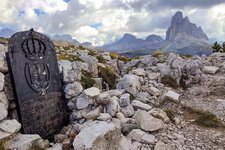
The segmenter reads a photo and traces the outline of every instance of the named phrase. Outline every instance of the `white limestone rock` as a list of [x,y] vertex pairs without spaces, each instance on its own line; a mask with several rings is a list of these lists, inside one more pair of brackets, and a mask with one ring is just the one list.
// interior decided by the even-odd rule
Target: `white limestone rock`
[[128,93],[124,93],[126,94],[122,94],[119,100],[119,103],[121,107],[122,107],[130,105],[130,94]]
[[153,108],[149,105],[137,100],[133,100],[132,103],[133,108],[136,110],[140,109],[149,111],[150,110]]
[[121,111],[120,110],[120,107],[118,102],[118,98],[114,96],[113,98],[112,96],[110,103],[106,105],[106,109],[107,113],[108,113],[112,116],[115,116],[117,112]]
[[124,89],[128,92],[134,96],[136,96],[139,92],[141,90],[141,86],[140,79],[138,76],[131,74],[125,74],[122,79],[117,85],[117,89]]
[[109,123],[101,121],[94,121],[87,126],[83,128],[75,138],[73,142],[73,146],[75,150],[113,150],[117,149],[118,146],[120,141],[121,135],[120,129],[116,127],[113,123]]
[[18,134],[16,135],[5,144],[5,149],[16,150],[27,150],[31,149],[31,148],[34,142],[35,143],[41,140],[42,140],[40,136],[36,134]]
[[9,102],[7,98],[5,93],[4,92],[0,92],[0,102],[4,104],[6,107],[7,109],[9,106]]
[[21,124],[19,123],[14,119],[12,120],[4,120],[0,122],[0,139],[6,138],[7,137],[19,131],[21,127]]
[[134,74],[138,76],[145,76],[145,70],[142,68],[139,68],[132,70],[131,73]]
[[173,91],[169,90],[166,94],[165,97],[166,98],[175,102],[179,102],[179,100],[180,94],[177,93]]
[[100,106],[98,107],[93,110],[92,110],[83,116],[87,119],[95,119],[99,116],[102,111],[102,106]]
[[159,96],[161,93],[162,92],[158,89],[152,86],[148,88],[148,91],[151,95],[155,96]]
[[163,111],[163,110],[159,108],[155,108],[149,111],[149,113],[154,117],[161,119],[164,123],[168,123],[170,120],[167,115],[166,112]]
[[76,108],[78,109],[82,109],[86,108],[89,104],[89,100],[87,98],[83,97],[78,97],[76,100]]
[[99,120],[103,121],[107,121],[112,119],[112,116],[110,114],[106,113],[100,113],[100,115],[96,118]]
[[0,121],[7,117],[8,113],[6,106],[2,103],[0,101]]
[[8,72],[8,68],[5,55],[5,53],[1,48],[0,53],[0,72],[4,73]]
[[134,115],[134,109],[132,105],[131,104],[125,107],[121,107],[121,111],[124,115],[126,117],[130,117]]
[[111,99],[110,95],[108,91],[101,93],[96,97],[96,103],[101,104],[108,104],[111,100]]
[[83,89],[82,85],[78,82],[73,82],[75,83],[70,83],[66,84],[64,91],[65,92],[65,96],[68,100],[69,99],[73,97],[77,96],[81,93]]
[[218,67],[212,66],[204,66],[203,68],[203,72],[207,74],[214,74],[220,69]]
[[127,138],[131,138],[131,139],[139,142],[145,144],[154,144],[155,142],[155,136],[147,133],[143,131],[140,129],[133,129],[127,136]]
[[86,95],[92,98],[100,94],[100,90],[99,89],[95,87],[91,87],[91,88],[86,89],[83,91],[85,95]]
[[152,116],[147,112],[143,110],[137,110],[137,111],[134,116],[137,123],[140,127],[142,129],[146,131],[150,131],[150,132],[159,130],[164,128],[164,123],[159,119],[155,118]]
[[158,80],[160,76],[160,73],[149,73],[148,76],[149,80]]
[[0,72],[0,91],[2,91],[4,86],[4,81],[5,75],[4,74]]
[[122,137],[118,146],[117,150],[135,150],[135,148],[132,143],[132,141],[123,136]]

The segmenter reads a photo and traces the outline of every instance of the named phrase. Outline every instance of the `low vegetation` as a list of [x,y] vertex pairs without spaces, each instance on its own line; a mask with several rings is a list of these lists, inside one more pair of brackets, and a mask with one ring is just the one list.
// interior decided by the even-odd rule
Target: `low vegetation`
[[95,83],[95,82],[94,78],[93,80],[90,73],[86,71],[82,71],[81,79],[81,83],[82,85],[85,89],[88,88],[92,87]]
[[7,43],[8,45],[8,38],[6,38],[0,37],[0,44],[6,45]]
[[225,42],[221,45],[216,42],[215,42],[212,47],[214,53],[215,52],[220,52],[225,53]]
[[177,89],[178,87],[177,81],[172,77],[169,75],[164,75],[166,76],[162,77],[161,82],[162,83],[165,85],[170,87],[174,89]]
[[105,64],[106,62],[106,61],[102,55],[97,56],[95,57],[97,58],[99,63],[101,63]]
[[166,109],[165,111],[169,119],[173,122],[175,122],[175,120],[174,120],[176,112],[171,109]]
[[215,128],[221,127],[224,128],[225,126],[219,118],[215,115],[207,111],[203,111],[201,110],[195,109],[188,107],[183,107],[184,111],[184,114],[187,119],[192,119],[196,120],[193,122],[198,125],[206,127]]
[[82,61],[78,56],[70,54],[58,54],[57,57],[58,60],[63,60],[76,61]]
[[0,150],[5,150],[4,146],[3,141],[0,141]]
[[[104,83],[104,81],[107,85],[108,83],[109,89],[113,89],[116,88],[117,78],[116,74],[114,72],[111,68],[107,67],[103,67],[99,66],[98,68],[99,72],[98,74],[101,78],[102,76],[103,82]],[[104,85],[103,83],[103,88],[107,88],[105,84]]]

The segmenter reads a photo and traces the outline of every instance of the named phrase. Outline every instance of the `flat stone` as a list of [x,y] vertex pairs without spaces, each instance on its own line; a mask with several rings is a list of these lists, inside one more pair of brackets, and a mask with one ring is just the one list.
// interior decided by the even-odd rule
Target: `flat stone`
[[41,141],[41,137],[39,135],[35,134],[18,134],[16,135],[5,144],[5,149],[18,150],[30,150],[33,144],[39,141],[40,139]]
[[73,97],[77,96],[81,93],[83,89],[82,85],[78,82],[73,82],[75,83],[70,83],[66,84],[64,91],[65,92],[65,96],[68,100],[69,99]]
[[145,76],[145,70],[142,68],[138,68],[133,70],[132,69],[131,73],[139,76]]
[[155,96],[159,96],[161,93],[162,92],[158,89],[152,86],[148,88],[148,91],[151,95]]
[[97,118],[98,120],[105,121],[113,119],[111,118],[113,117],[109,114],[107,113],[100,113],[100,114]]
[[5,78],[4,74],[0,72],[0,91],[2,91],[4,86],[4,78]]
[[121,107],[122,107],[130,105],[130,94],[128,93],[124,93],[126,94],[122,94],[119,100],[119,103]]
[[134,150],[134,147],[131,140],[129,140],[125,137],[123,135],[118,146],[117,150]]
[[95,121],[91,123],[88,126],[83,128],[75,138],[73,142],[73,146],[75,150],[112,150],[117,149],[118,146],[120,141],[121,135],[120,129],[116,127],[113,123],[109,123],[101,121]]
[[116,96],[120,96],[126,91],[123,89],[116,89],[114,90],[109,90],[108,93],[109,93],[111,97]]
[[18,132],[20,130],[21,126],[21,125],[17,120],[13,119],[14,120],[4,120],[0,122],[0,128],[1,130],[0,131],[3,131],[8,133],[12,135],[14,133]]
[[7,109],[9,106],[9,102],[7,98],[5,93],[4,92],[0,92],[0,102],[4,104],[6,107]]
[[77,109],[82,109],[86,108],[89,104],[89,100],[88,99],[83,97],[79,97],[78,99],[77,97],[76,104]]
[[93,110],[92,110],[85,115],[83,116],[87,119],[96,119],[100,114],[102,110],[102,106],[100,106],[98,107]]
[[116,117],[120,120],[126,119],[125,118],[125,117],[123,113],[119,112],[116,114]]
[[154,117],[161,119],[164,123],[168,123],[170,120],[167,115],[166,112],[165,113],[162,109],[156,108],[153,109],[148,112]]
[[96,102],[99,104],[108,104],[111,100],[111,98],[109,92],[102,92],[104,93],[100,93],[96,98]]
[[140,109],[144,110],[148,110],[147,111],[153,108],[149,105],[144,103],[137,100],[133,100],[132,103],[133,108],[136,110]]
[[149,79],[152,80],[158,80],[160,76],[160,73],[149,73],[148,76]]
[[132,139],[133,140],[137,141],[144,144],[154,144],[155,140],[155,136],[147,133],[143,131],[140,129],[133,129],[127,136],[127,137]]
[[134,115],[134,109],[132,105],[130,103],[130,105],[125,107],[121,107],[121,111],[124,115],[126,117],[132,117],[130,116]]
[[120,110],[120,107],[118,102],[118,98],[114,96],[114,98],[113,96],[109,104],[106,105],[106,109],[107,113],[108,113],[112,116],[115,116],[117,112],[121,111]]
[[204,66],[203,68],[203,72],[207,74],[214,74],[220,69],[218,67],[212,66]]
[[8,113],[6,106],[2,103],[0,101],[0,121],[7,117]]
[[150,131],[150,132],[159,130],[164,128],[164,123],[159,119],[155,118],[152,116],[147,112],[143,110],[137,110],[137,111],[134,116],[137,123],[140,127],[142,129],[146,131]]
[[100,90],[99,89],[95,87],[91,87],[91,88],[86,89],[83,91],[85,95],[89,96],[90,97],[94,97],[100,94]]
[[166,98],[171,100],[175,102],[179,102],[179,97],[181,96],[177,93],[173,91],[170,90],[166,93],[165,98]]

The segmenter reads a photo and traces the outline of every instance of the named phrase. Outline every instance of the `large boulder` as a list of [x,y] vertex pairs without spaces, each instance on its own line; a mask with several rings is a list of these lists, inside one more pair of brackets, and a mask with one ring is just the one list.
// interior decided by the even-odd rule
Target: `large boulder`
[[121,132],[119,128],[117,128],[114,124],[101,121],[94,121],[83,128],[80,132],[75,138],[73,142],[73,146],[75,150],[116,150],[119,144],[121,136]]
[[117,88],[120,89],[124,89],[128,92],[134,96],[136,96],[139,92],[141,90],[141,86],[140,79],[138,76],[131,74],[128,74],[124,75],[121,81],[117,84]]
[[137,111],[134,116],[137,123],[140,127],[142,129],[146,131],[150,131],[150,132],[159,130],[164,128],[164,124],[161,120],[156,118],[152,116],[147,112],[143,110],[137,110]]

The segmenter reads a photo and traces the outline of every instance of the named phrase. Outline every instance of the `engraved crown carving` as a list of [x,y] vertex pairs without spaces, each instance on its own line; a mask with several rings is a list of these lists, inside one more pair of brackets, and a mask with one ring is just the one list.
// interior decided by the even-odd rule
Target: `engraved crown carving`
[[46,48],[45,44],[43,42],[38,39],[32,37],[32,34],[29,38],[24,40],[22,44],[22,48],[27,58],[31,60],[36,60],[41,59],[45,56]]

